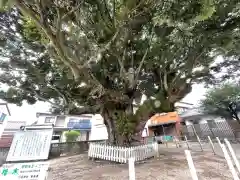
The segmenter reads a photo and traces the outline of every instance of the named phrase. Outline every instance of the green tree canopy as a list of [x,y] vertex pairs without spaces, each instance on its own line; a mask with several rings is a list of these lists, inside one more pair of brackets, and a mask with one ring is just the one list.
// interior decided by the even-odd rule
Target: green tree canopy
[[239,119],[236,113],[231,111],[231,106],[233,103],[237,107],[232,107],[235,108],[237,112],[238,111],[240,110],[240,85],[238,84],[223,84],[225,85],[218,86],[213,88],[208,91],[205,98],[201,102],[201,106],[204,112],[208,114],[216,115],[224,117],[227,119],[237,119],[239,122]]
[[[224,67],[230,67],[233,63],[237,64],[239,56],[239,24],[240,18],[239,13],[239,2],[235,0],[227,0],[193,1],[185,0],[181,1],[143,0],[108,0],[94,1],[89,0],[79,1],[17,0],[11,0],[2,5],[15,8],[19,12],[18,16],[21,20],[20,28],[14,29],[13,37],[20,37],[20,44],[24,43],[25,53],[21,52],[15,60],[33,65],[38,71],[45,66],[35,66],[30,59],[34,59],[37,64],[42,62],[32,48],[36,44],[42,47],[40,55],[45,54],[43,65],[47,65],[48,76],[52,77],[54,73],[61,77],[59,82],[55,77],[51,82],[42,81],[42,75],[39,81],[35,78],[37,72],[26,73],[25,71],[17,77],[9,76],[14,80],[18,77],[17,86],[21,86],[29,76],[35,76],[27,88],[32,87],[31,91],[24,89],[17,94],[12,93],[8,97],[8,101],[17,98],[20,103],[27,96],[33,97],[34,101],[41,100],[53,100],[64,107],[72,106],[76,109],[89,107],[94,112],[101,113],[107,126],[111,142],[117,142],[134,134],[141,120],[147,121],[146,115],[139,111],[137,117],[133,117],[133,101],[138,102],[143,93],[149,98],[139,109],[146,110],[145,114],[156,110],[154,100],[159,100],[161,104],[157,111],[169,112],[174,110],[174,103],[185,97],[191,90],[191,84],[202,82],[215,83],[216,80],[213,75]],[[10,27],[9,23],[13,19],[4,13],[1,21],[6,31],[1,31],[3,42],[1,53],[5,55],[7,59],[5,65],[11,67],[12,51],[17,48],[15,38],[9,41],[7,31]],[[223,56],[228,63],[214,64],[215,59],[219,55]],[[66,96],[69,103],[64,103],[63,97],[56,91],[50,91],[52,86]],[[16,89],[16,85],[8,81],[2,81],[12,88]],[[126,119],[131,127],[126,133],[124,126]],[[18,20],[11,23],[19,24]],[[60,111],[67,109],[59,107]],[[32,91],[37,87],[38,92]],[[75,89],[78,93],[71,90]]]

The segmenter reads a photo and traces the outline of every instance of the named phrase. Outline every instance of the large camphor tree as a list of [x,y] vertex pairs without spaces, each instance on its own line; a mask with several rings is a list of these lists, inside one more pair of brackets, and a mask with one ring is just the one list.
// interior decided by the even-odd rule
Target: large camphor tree
[[[53,106],[59,111],[67,113],[74,109],[80,112],[88,111],[101,113],[103,117],[108,130],[110,142],[121,144],[125,141],[131,141],[132,135],[140,130],[139,124],[146,121],[150,112],[168,112],[174,110],[174,103],[182,99],[186,94],[190,92],[192,83],[201,82],[206,82],[214,83],[213,73],[221,71],[221,67],[238,63],[239,31],[239,5],[237,0],[181,1],[143,0],[104,0],[96,1],[88,0],[82,1],[16,0],[4,0],[2,6],[3,8],[10,7],[9,13],[3,12],[1,22],[4,27],[10,23],[17,24],[21,27],[10,30],[16,32],[8,36],[13,37],[9,40],[7,34],[12,25],[1,31],[2,45],[1,55],[7,56],[1,67],[7,71],[11,68],[15,70],[23,70],[22,73],[9,73],[1,78],[1,82],[8,84],[11,88],[1,97],[9,102],[21,102],[27,100],[32,103],[38,100],[54,102]],[[133,101],[137,102],[144,93],[149,99],[141,106],[135,116],[133,112]],[[213,64],[215,57],[223,55],[228,63],[222,64]],[[14,43],[20,41],[21,47],[16,47]],[[19,17],[21,23],[11,21]],[[35,51],[36,46],[41,47],[39,53]],[[12,51],[20,53],[15,55]]]

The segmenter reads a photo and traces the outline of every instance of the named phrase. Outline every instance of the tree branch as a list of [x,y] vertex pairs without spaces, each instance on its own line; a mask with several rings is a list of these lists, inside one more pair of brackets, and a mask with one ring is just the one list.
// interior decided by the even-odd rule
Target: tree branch
[[[191,78],[192,76],[192,71],[194,68],[194,67],[198,61],[201,56],[203,55],[204,51],[202,51],[193,61],[191,65],[191,69],[190,67],[186,75],[184,76],[186,76],[185,79]],[[177,79],[181,78],[181,75],[183,75],[184,71],[181,71],[178,75],[177,74],[173,80],[172,79],[171,86],[174,85],[177,80]]]
[[65,55],[65,53],[56,39],[54,35],[49,28],[42,24],[38,17],[36,16],[34,12],[23,3],[19,0],[16,0],[16,5],[22,12],[23,13],[30,17],[36,23],[37,27],[38,27],[44,31],[45,35],[49,38],[63,63],[72,70],[72,72],[76,80],[78,80],[80,77],[79,72],[77,66],[70,61]]
[[40,95],[34,90],[32,91],[18,87],[14,86],[16,87],[13,88],[21,90],[25,92],[27,92],[31,94],[33,94],[31,93],[35,94],[36,98],[43,101],[48,103],[55,107],[60,108],[64,108],[58,104],[56,104],[49,100],[45,98]]
[[67,13],[62,17],[62,21],[64,21],[66,18],[79,9],[83,2],[84,1],[80,2],[77,6]]
[[62,97],[64,102],[64,106],[67,106],[69,104],[67,99],[65,95],[58,90],[58,89],[51,85],[50,84],[50,88],[54,90]]
[[167,79],[168,81],[167,74],[166,70],[164,71],[163,82],[164,88],[168,93],[168,88],[169,90],[168,85]]
[[126,79],[126,75],[127,73],[124,66],[124,63],[126,55],[126,48],[125,48],[122,56],[122,60],[120,60],[120,57],[117,57],[118,62],[120,66],[120,76],[123,75],[124,79]]
[[104,47],[99,50],[97,54],[98,54],[98,57],[97,58],[93,57],[92,57],[81,67],[85,68],[83,67],[88,67],[89,63],[93,61],[96,61],[97,62],[101,60],[102,58],[102,54],[106,52],[106,51],[110,49],[111,45],[114,43],[118,36],[121,30],[121,28],[118,28],[118,29],[112,38]]
[[[52,105],[53,106],[59,108],[63,108],[63,107],[59,105],[54,103],[47,99],[42,97],[38,94],[35,92],[34,92],[37,98]],[[30,90],[29,92],[31,92]],[[25,89],[25,91],[26,91],[26,90]]]
[[116,26],[116,0],[112,0],[113,2],[113,10],[112,8],[113,14],[113,18],[112,16],[114,27]]

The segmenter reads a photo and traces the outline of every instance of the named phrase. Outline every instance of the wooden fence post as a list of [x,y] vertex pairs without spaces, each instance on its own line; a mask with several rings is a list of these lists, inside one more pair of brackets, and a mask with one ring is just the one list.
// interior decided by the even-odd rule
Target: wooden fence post
[[189,150],[185,150],[185,154],[187,159],[188,164],[192,179],[194,180],[198,180],[198,179],[195,167],[192,159],[191,154]]
[[224,140],[230,152],[236,166],[239,173],[240,173],[240,165],[235,153],[229,141],[225,138]]
[[213,153],[216,154],[215,152],[215,148],[213,143],[209,135],[208,138],[210,144],[212,148]]
[[133,158],[129,158],[129,164],[128,162],[129,166],[129,180],[136,180],[135,173],[135,159]]

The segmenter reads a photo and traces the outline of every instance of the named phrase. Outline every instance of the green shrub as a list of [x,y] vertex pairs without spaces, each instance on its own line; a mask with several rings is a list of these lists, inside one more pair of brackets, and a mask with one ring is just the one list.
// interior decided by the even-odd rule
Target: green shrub
[[64,134],[66,138],[67,143],[68,142],[72,142],[76,141],[79,136],[80,136],[80,132],[75,130],[70,130],[72,131],[66,131]]

